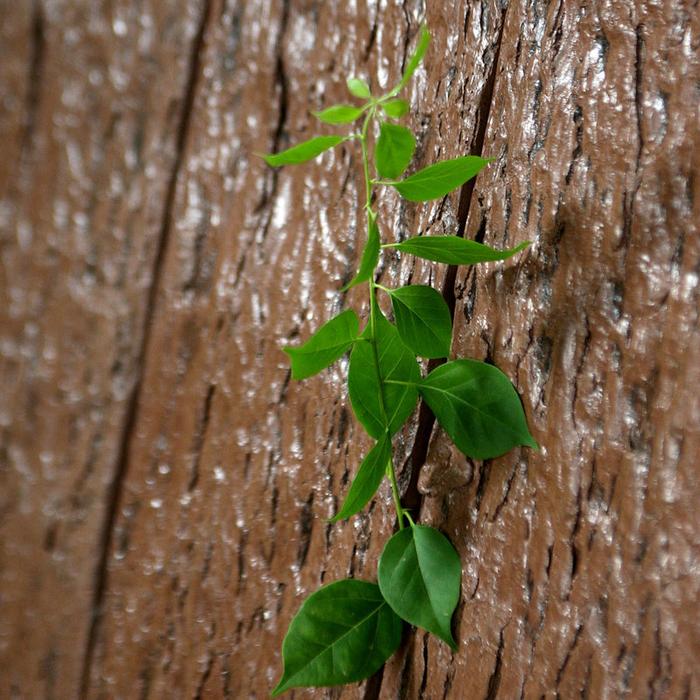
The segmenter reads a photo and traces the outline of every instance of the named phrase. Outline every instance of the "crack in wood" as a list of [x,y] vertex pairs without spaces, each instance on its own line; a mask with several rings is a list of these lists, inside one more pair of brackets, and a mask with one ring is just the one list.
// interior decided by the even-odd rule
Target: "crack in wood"
[[185,86],[180,117],[175,142],[175,155],[166,190],[156,253],[153,266],[153,273],[144,316],[138,360],[135,366],[136,380],[129,397],[114,475],[111,483],[107,490],[107,507],[101,535],[100,553],[95,572],[92,601],[92,615],[84,653],[79,696],[84,700],[89,692],[90,678],[102,616],[102,607],[108,579],[108,561],[113,539],[116,517],[121,500],[124,482],[128,471],[129,449],[134,436],[139,402],[143,385],[144,367],[156,310],[156,304],[169,240],[173,225],[173,215],[178,177],[183,165],[186,144],[191,122],[205,42],[205,35],[211,11],[212,0],[204,0],[198,28],[193,40],[189,63],[188,77]]

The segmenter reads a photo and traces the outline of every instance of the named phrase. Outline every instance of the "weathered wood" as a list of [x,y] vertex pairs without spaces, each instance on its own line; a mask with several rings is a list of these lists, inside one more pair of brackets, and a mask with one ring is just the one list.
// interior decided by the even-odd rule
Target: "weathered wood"
[[[442,526],[462,553],[464,569],[459,652],[453,659],[443,645],[418,633],[399,682],[404,697],[696,697],[700,691],[697,660],[700,643],[695,607],[699,591],[700,519],[696,506],[700,449],[698,274],[700,267],[699,207],[700,79],[700,16],[689,7],[610,2],[591,7],[571,2],[549,5],[522,1],[508,6],[486,142],[497,166],[482,178],[479,196],[470,209],[467,235],[496,245],[535,241],[522,261],[459,271],[456,353],[492,360],[514,378],[542,451],[516,453],[464,471],[463,485],[425,499],[421,518]],[[443,437],[431,447],[439,456]]]
[[[0,695],[75,697],[82,677],[85,697],[266,697],[280,672],[280,642],[300,601],[320,584],[349,574],[370,579],[393,522],[388,487],[365,514],[343,525],[327,523],[369,443],[345,400],[344,364],[302,383],[291,382],[281,344],[306,335],[343,306],[363,308],[365,291],[337,292],[354,271],[362,238],[357,153],[345,147],[305,166],[273,172],[253,155],[305,139],[318,128],[308,111],[347,99],[343,79],[354,72],[386,84],[398,75],[424,10],[422,2],[376,3],[203,0],[200,4],[153,2],[151,24],[138,23],[142,9],[72,4],[52,11],[25,7],[2,26],[2,79],[13,99],[0,100],[0,134],[21,166],[16,173],[0,163],[2,246],[0,329],[3,394],[0,398]],[[401,484],[422,520],[443,528],[461,552],[464,568],[456,654],[421,632],[410,633],[399,655],[371,682],[343,689],[296,691],[295,697],[391,698],[692,697],[700,692],[696,666],[700,637],[690,611],[699,594],[700,521],[693,507],[700,442],[698,291],[700,272],[698,154],[700,123],[700,18],[689,4],[539,2],[428,3],[427,17],[435,42],[411,92],[421,163],[475,151],[498,159],[473,187],[423,208],[388,198],[381,208],[384,236],[460,231],[496,246],[533,240],[531,250],[508,262],[458,272],[387,254],[381,281],[434,283],[456,298],[456,354],[490,359],[517,385],[540,448],[473,465],[450,449],[443,435],[434,432],[426,411],[400,434]]]
[[91,2],[56,3],[2,2],[0,9],[0,135],[5,153],[0,166],[0,575],[0,698],[72,698],[78,695],[104,543],[104,533],[134,387],[138,382],[143,331],[149,312],[149,292],[158,256],[169,184],[172,179],[192,43],[197,27],[197,7],[167,7],[163,2],[137,8],[128,2],[113,2],[107,8]]

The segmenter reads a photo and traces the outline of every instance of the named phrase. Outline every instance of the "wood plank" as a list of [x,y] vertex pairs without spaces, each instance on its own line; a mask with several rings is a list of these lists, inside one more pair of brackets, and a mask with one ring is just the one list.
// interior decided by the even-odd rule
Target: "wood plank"
[[166,197],[174,163],[191,45],[197,28],[197,3],[187,10],[160,3],[138,9],[131,3],[3,3],[0,134],[6,153],[0,172],[0,492],[0,697],[78,697],[108,511],[131,401],[140,373],[140,356],[155,262],[159,251]]

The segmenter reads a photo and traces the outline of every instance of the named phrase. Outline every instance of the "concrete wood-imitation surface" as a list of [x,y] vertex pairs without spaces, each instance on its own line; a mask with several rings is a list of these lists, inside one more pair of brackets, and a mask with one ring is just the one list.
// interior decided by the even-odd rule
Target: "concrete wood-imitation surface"
[[358,153],[344,146],[307,165],[272,172],[253,154],[287,147],[319,130],[309,112],[347,99],[344,78],[357,73],[383,89],[397,78],[424,15],[434,38],[410,92],[418,166],[472,152],[496,159],[471,185],[425,207],[403,203],[388,192],[380,208],[383,237],[456,232],[500,248],[531,240],[529,251],[503,263],[454,270],[386,253],[381,274],[383,285],[423,282],[440,288],[456,308],[454,354],[496,362],[516,385],[541,451],[517,450],[499,459],[474,464],[457,454],[423,409],[400,434],[397,443],[405,501],[452,539],[463,561],[462,597],[456,618],[457,653],[420,631],[408,632],[400,652],[369,682],[340,689],[294,691],[298,698],[691,698],[700,694],[700,636],[695,613],[700,587],[699,469],[700,443],[700,231],[700,14],[691,2],[362,2],[294,0],[8,3],[0,1],[0,138],[5,148],[0,177],[0,697],[111,698],[265,698],[281,672],[280,640],[302,599],[321,584],[349,575],[371,579],[394,518],[387,484],[365,514],[346,523],[327,524],[370,442],[353,418],[346,395],[344,362],[304,383],[291,382],[281,345],[302,338],[344,307],[366,312],[365,290],[337,291],[354,272],[363,240]]

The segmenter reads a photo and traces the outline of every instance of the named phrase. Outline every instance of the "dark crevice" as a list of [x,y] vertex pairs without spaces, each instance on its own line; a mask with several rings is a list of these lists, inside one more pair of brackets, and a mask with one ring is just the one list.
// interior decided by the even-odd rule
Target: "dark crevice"
[[425,697],[425,693],[427,685],[428,677],[428,635],[424,633],[423,638],[423,647],[422,651],[423,661],[423,666],[422,675],[419,693],[419,697],[421,698]]
[[[435,420],[433,413],[425,403],[421,401],[419,409],[418,424],[411,453],[404,468],[402,476],[408,472],[408,478],[401,479],[401,484],[407,483],[402,492],[402,505],[413,513],[418,521],[424,498],[418,489],[418,482],[421,470],[426,461],[429,443]],[[482,91],[476,117],[476,124],[471,151],[474,155],[483,155],[485,139],[493,97],[507,10],[503,8],[501,15],[501,21],[495,47],[494,58],[490,73]],[[463,185],[460,191],[458,210],[458,223],[456,235],[463,237],[466,229],[472,200],[475,181],[471,180]],[[453,320],[456,303],[456,292],[457,266],[447,266],[442,287],[442,294],[449,308]],[[411,643],[415,634],[412,628],[405,635],[402,648]],[[377,700],[382,686],[378,684],[375,695],[365,695],[365,700]],[[428,365],[428,372],[441,364],[445,360],[431,360]],[[410,666],[410,655],[406,666]]]
[[644,25],[638,24],[635,28],[635,71],[634,94],[635,116],[638,135],[638,140],[635,169],[635,183],[631,192],[626,192],[623,202],[623,232],[617,248],[627,248],[630,239],[635,200],[640,186],[640,173],[644,144],[642,116],[643,112],[643,68],[645,43],[644,42]]
[[[276,45],[277,51],[275,62],[275,77],[274,84],[278,94],[278,119],[273,136],[270,153],[278,153],[285,136],[288,115],[289,97],[288,80],[284,60],[284,38],[288,23],[290,0],[284,0]],[[260,202],[255,209],[256,213],[263,212],[274,198],[277,190],[280,169],[274,168],[269,171],[270,185],[264,187]],[[262,238],[266,239],[272,216],[270,211],[262,228]],[[244,261],[252,241],[251,241],[243,255]]]
[[[409,481],[402,498],[403,504],[418,516],[422,505],[422,497],[418,490],[418,482],[421,470],[425,462],[435,419],[432,413],[425,403],[421,402],[419,413],[419,422],[413,447],[409,460],[411,468]],[[501,15],[501,22],[495,46],[494,58],[490,73],[482,92],[476,118],[477,124],[471,150],[473,154],[483,155],[486,132],[493,98],[506,15],[505,8]],[[456,235],[463,237],[465,233],[473,195],[475,179],[472,179],[461,187],[458,208],[458,226]],[[447,266],[442,287],[442,294],[449,308],[453,320],[456,306],[456,282],[458,266]],[[428,365],[428,372],[444,362],[444,360],[431,360]]]
[[501,681],[502,665],[502,661],[504,646],[504,627],[500,630],[498,647],[495,661],[494,668],[489,678],[485,700],[494,700],[497,696]]
[[307,557],[310,545],[314,519],[313,512],[314,492],[312,491],[302,507],[299,522],[299,542],[297,554],[297,566],[300,571],[303,567]]
[[214,656],[210,653],[209,653],[206,666],[203,672],[197,687],[196,692],[194,696],[194,700],[201,700],[204,696],[204,690],[212,671],[214,663]]
[[363,700],[378,700],[383,680],[384,670],[384,666],[382,666],[376,673],[367,680],[363,696]]
[[558,699],[560,697],[559,688],[566,669],[577,646],[583,627],[581,624],[576,629],[573,640],[557,673],[555,684]]
[[101,610],[108,577],[108,559],[111,548],[115,522],[122,494],[122,488],[128,469],[129,449],[135,432],[137,411],[143,387],[144,368],[155,315],[156,302],[172,226],[177,180],[183,164],[185,150],[194,104],[205,40],[205,33],[211,10],[211,0],[205,0],[197,32],[193,40],[188,75],[183,97],[180,117],[175,139],[175,155],[164,198],[164,205],[153,268],[153,275],[145,309],[138,360],[135,366],[136,379],[128,400],[113,480],[107,490],[106,509],[99,546],[99,559],[95,572],[95,580],[93,588],[92,615],[83,660],[80,694],[80,698],[86,698],[89,690],[90,675],[101,619]]
[[194,460],[188,485],[188,491],[193,491],[197,485],[199,480],[199,469],[205,440],[210,419],[211,407],[217,385],[211,384],[207,391],[194,437],[191,452],[194,456]]
[[40,103],[40,99],[45,63],[46,43],[43,11],[39,0],[35,0],[33,4],[31,34],[31,47],[26,98],[25,97],[26,109],[24,131],[22,135],[20,151],[20,180],[24,166],[28,165],[30,160]]

